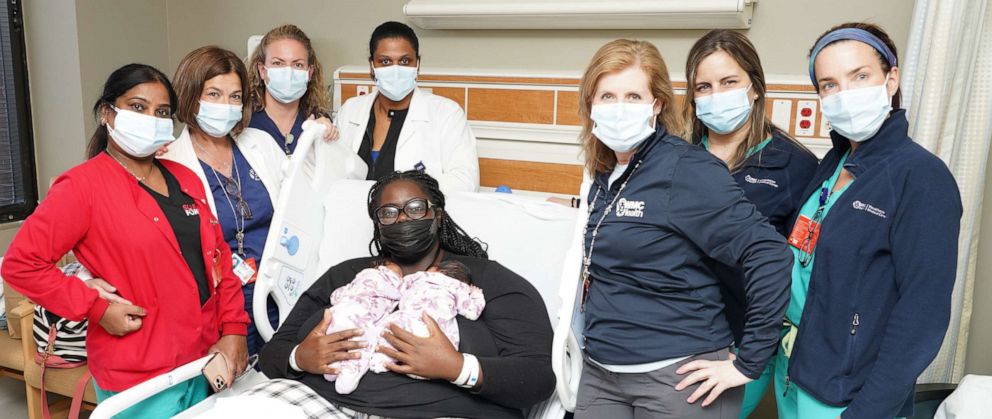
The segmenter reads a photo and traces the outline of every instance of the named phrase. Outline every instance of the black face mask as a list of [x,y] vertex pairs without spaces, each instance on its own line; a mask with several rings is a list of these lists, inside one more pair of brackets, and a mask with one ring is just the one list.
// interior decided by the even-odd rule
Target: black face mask
[[436,218],[399,222],[389,225],[379,225],[380,237],[379,241],[385,255],[391,258],[396,262],[404,265],[418,262],[430,251],[437,239],[437,229]]

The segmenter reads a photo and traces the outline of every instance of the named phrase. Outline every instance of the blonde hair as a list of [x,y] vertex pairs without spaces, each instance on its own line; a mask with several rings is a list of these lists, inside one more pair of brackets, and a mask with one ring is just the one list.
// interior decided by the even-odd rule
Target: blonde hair
[[579,115],[582,120],[582,128],[580,139],[585,157],[585,168],[592,174],[611,171],[617,163],[615,153],[592,134],[591,106],[599,79],[606,74],[615,73],[637,66],[649,77],[649,89],[662,108],[655,123],[661,124],[670,134],[683,135],[683,119],[679,117],[672,86],[667,67],[658,49],[646,41],[619,39],[603,45],[593,57],[584,74],[580,83],[579,95],[580,99]]
[[259,66],[265,65],[267,47],[274,41],[285,39],[290,39],[300,42],[307,51],[309,65],[313,72],[308,84],[307,90],[300,100],[300,109],[308,115],[327,113],[329,106],[329,101],[324,87],[322,67],[311,44],[309,37],[299,28],[294,25],[288,24],[271,29],[263,38],[248,60],[249,91],[253,105],[253,112],[263,110],[265,106],[265,84],[259,72]]
[[747,137],[737,148],[727,163],[732,173],[740,169],[747,159],[747,153],[777,131],[784,138],[793,143],[801,149],[808,151],[804,146],[778,127],[774,126],[766,114],[766,82],[758,53],[752,43],[742,33],[724,29],[717,29],[709,32],[697,41],[691,49],[686,64],[687,86],[683,111],[683,116],[686,122],[686,139],[695,144],[701,143],[702,136],[709,131],[696,115],[694,102],[696,78],[699,66],[704,59],[719,51],[725,52],[742,68],[751,81],[751,89],[756,95],[748,120],[749,127]]

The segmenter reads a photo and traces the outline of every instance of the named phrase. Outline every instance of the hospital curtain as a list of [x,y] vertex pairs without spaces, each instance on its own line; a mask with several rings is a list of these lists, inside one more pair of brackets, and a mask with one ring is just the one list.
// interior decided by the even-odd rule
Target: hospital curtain
[[983,196],[992,132],[992,0],[917,0],[905,59],[901,66],[903,103],[910,123],[910,136],[945,162],[953,173],[960,189],[964,211],[962,219],[956,280],[952,297],[951,321],[942,348],[933,363],[920,377],[920,382],[958,382],[963,376],[972,307]]

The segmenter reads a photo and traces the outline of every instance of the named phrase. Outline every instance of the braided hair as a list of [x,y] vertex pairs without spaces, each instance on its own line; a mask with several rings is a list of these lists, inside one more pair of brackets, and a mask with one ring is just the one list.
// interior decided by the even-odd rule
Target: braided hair
[[379,206],[382,193],[389,184],[399,181],[406,181],[414,183],[426,194],[434,209],[435,215],[439,222],[438,231],[441,248],[452,253],[484,259],[488,259],[487,246],[484,242],[470,236],[444,211],[445,203],[445,198],[439,187],[438,181],[431,176],[419,170],[409,170],[407,171],[397,171],[382,177],[372,186],[368,198],[368,212],[373,221],[374,228],[372,241],[370,243],[370,254],[383,256],[382,249],[380,242],[380,227],[375,213]]

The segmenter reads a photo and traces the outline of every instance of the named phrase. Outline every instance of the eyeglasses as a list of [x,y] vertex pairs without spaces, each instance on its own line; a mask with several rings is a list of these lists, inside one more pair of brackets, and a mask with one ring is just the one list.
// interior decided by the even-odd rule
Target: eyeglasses
[[388,204],[380,206],[374,213],[377,219],[381,225],[390,225],[396,223],[399,217],[401,210],[410,220],[419,220],[426,216],[429,209],[433,208],[433,204],[425,199],[419,198],[415,198],[406,202],[402,208],[396,205]]
[[220,176],[221,183],[226,193],[230,196],[235,198],[236,202],[234,202],[235,210],[246,220],[252,219],[252,211],[247,202],[243,197],[241,193],[241,186],[231,178]]

